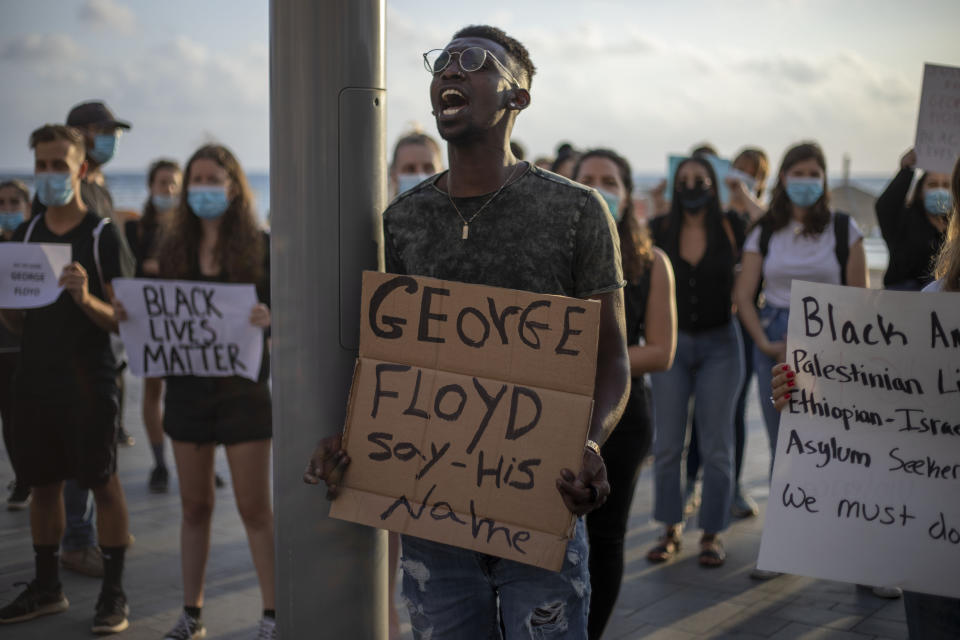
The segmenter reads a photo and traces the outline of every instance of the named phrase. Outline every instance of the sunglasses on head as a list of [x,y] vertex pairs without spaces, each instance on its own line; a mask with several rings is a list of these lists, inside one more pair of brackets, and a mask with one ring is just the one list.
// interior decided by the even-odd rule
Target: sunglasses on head
[[493,53],[480,47],[470,47],[459,51],[451,51],[444,49],[434,49],[423,54],[424,66],[429,73],[435,75],[441,72],[449,66],[454,56],[459,56],[459,67],[465,72],[473,72],[482,68],[489,57],[507,78],[511,82],[519,88],[520,84],[515,77],[496,57]]

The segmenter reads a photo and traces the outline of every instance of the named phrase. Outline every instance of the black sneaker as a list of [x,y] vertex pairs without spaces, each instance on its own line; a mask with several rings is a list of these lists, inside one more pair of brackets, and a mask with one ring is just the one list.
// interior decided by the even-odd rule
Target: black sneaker
[[125,595],[121,590],[114,592],[101,592],[96,605],[96,611],[92,628],[93,633],[106,634],[121,632],[129,627],[128,617],[129,609]]
[[26,589],[11,603],[0,610],[0,624],[6,624],[26,621],[40,616],[58,613],[65,611],[69,608],[69,603],[61,588],[47,590],[39,588],[35,581],[28,583],[16,583],[16,585],[25,585]]
[[169,475],[168,470],[165,466],[155,466],[151,472],[148,485],[150,493],[166,493],[168,490]]
[[29,505],[31,497],[31,492],[30,487],[14,480],[9,487],[10,491],[7,501],[7,509],[11,511],[25,510]]
[[120,426],[117,431],[117,444],[121,446],[128,447],[133,447],[135,444],[135,438],[131,435],[126,430],[123,426]]
[[185,611],[183,611],[175,627],[164,636],[164,640],[194,640],[206,637],[206,631],[200,619],[192,617]]
[[214,483],[216,488],[226,488],[226,481],[220,473],[215,473]]

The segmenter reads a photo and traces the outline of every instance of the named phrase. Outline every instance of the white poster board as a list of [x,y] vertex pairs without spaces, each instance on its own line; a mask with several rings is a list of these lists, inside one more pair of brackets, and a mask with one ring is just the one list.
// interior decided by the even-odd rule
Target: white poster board
[[915,591],[954,597],[960,596],[960,368],[960,294],[881,291],[793,281],[786,360],[797,370],[797,387],[781,416],[774,469],[758,564],[758,568],[874,586],[896,586]]
[[45,307],[55,302],[64,289],[57,284],[64,268],[71,262],[72,248],[70,244],[56,244],[5,242],[0,244],[0,308],[9,309],[25,309]]
[[263,330],[250,324],[251,311],[258,301],[254,284],[225,284],[196,281],[176,281],[145,279],[113,279],[114,294],[126,310],[127,320],[119,324],[120,334],[128,354],[130,370],[134,375],[152,377],[189,375],[207,377],[241,376],[253,380],[259,376],[263,345]]
[[924,67],[924,71],[915,145],[918,167],[923,170],[951,174],[960,152],[960,67],[945,66],[927,63]]

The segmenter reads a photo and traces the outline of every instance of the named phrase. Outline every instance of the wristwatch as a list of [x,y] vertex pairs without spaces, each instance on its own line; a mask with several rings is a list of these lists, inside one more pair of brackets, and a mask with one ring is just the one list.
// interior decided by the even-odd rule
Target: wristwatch
[[585,444],[585,448],[587,448],[591,450],[599,456],[601,456],[601,452],[600,445],[596,442],[594,440],[588,439]]

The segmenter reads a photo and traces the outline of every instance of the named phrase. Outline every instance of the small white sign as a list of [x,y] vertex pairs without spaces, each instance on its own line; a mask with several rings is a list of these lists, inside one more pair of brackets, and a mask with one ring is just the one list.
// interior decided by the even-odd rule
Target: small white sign
[[956,499],[960,489],[960,294],[882,291],[794,281],[791,294],[787,360],[797,372],[797,386],[781,416],[774,469],[758,564],[759,568],[873,586],[890,586],[950,597],[960,597],[960,500]]
[[58,281],[65,267],[71,263],[72,247],[68,244],[55,244],[6,242],[0,244],[0,308],[11,309],[25,309],[45,307],[55,302],[63,291],[63,287],[59,286]]
[[924,72],[915,145],[917,157],[917,165],[920,169],[941,173],[952,174],[956,162],[960,154],[960,67],[945,66],[926,63],[924,67]]
[[240,376],[257,381],[261,364],[263,344],[263,330],[250,324],[250,313],[258,301],[254,285],[144,279],[114,279],[112,283],[115,295],[125,308],[127,320],[119,324],[120,334],[128,354],[130,369],[134,375],[152,377],[189,375],[204,377]]

